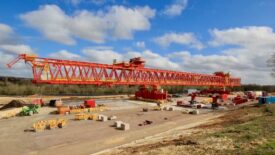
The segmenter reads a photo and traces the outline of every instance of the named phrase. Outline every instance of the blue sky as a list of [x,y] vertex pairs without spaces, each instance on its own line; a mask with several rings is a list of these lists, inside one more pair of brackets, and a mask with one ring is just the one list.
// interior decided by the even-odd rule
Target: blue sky
[[[274,80],[270,75],[270,69],[265,66],[266,59],[274,52],[275,36],[274,30],[275,22],[275,0],[170,0],[146,0],[38,0],[10,0],[0,2],[0,25],[0,36],[0,56],[7,58],[1,62],[0,75],[29,76],[28,68],[18,65],[14,71],[8,70],[3,67],[4,64],[21,52],[20,48],[43,57],[54,57],[68,59],[75,59],[105,63],[111,63],[113,59],[126,60],[133,56],[141,56],[146,58],[148,67],[160,68],[205,73],[211,73],[218,70],[229,71],[235,76],[241,77],[244,83],[274,84]],[[24,73],[18,72],[19,69]]]

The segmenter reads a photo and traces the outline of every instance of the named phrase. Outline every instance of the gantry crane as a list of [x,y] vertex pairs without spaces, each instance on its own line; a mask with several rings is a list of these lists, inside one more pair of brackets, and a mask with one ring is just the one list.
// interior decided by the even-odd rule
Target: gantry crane
[[[124,62],[109,64],[103,64],[97,63],[76,61],[46,58],[41,58],[34,55],[21,54],[7,65],[10,68],[21,59],[32,66],[33,78],[33,83],[56,84],[73,84],[96,85],[106,85],[110,86],[115,85],[137,85],[141,86],[141,90],[135,94],[139,97],[157,99],[166,99],[167,95],[167,92],[159,91],[156,87],[165,85],[174,86],[201,86],[224,87],[229,87],[240,86],[241,79],[230,77],[230,75],[222,72],[217,72],[212,75],[195,73],[164,70],[149,68],[145,67],[145,61],[139,57],[131,59],[129,62]],[[146,88],[148,86],[153,86],[153,90],[149,92]]]

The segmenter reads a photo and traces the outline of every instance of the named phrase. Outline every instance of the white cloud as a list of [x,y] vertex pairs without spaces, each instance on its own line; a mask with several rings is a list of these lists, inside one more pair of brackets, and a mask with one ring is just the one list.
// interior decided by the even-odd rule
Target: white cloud
[[150,30],[150,19],[154,17],[156,11],[146,6],[144,7],[127,8],[123,6],[113,6],[109,8],[105,11],[101,10],[97,12],[92,12],[85,10],[76,11],[73,15],[68,15],[56,5],[44,5],[37,10],[30,12],[21,15],[20,18],[24,21],[30,26],[38,30],[47,38],[54,41],[69,45],[72,45],[76,43],[75,38],[79,38],[98,43],[103,43],[107,38],[114,39],[132,39],[134,32],[139,31]]
[[135,46],[139,48],[145,48],[146,46],[144,41],[139,41],[135,43]]
[[14,45],[0,45],[0,49],[2,49],[2,51],[7,53],[14,54],[32,54],[34,53],[33,50],[30,46],[22,44],[18,44]]
[[155,53],[149,50],[145,50],[141,52],[131,51],[129,51],[125,53],[120,53],[113,50],[112,48],[108,47],[89,47],[91,48],[86,48],[82,50],[82,52],[83,56],[79,59],[87,61],[105,64],[112,64],[114,59],[116,59],[118,63],[123,61],[127,62],[132,58],[137,57],[141,57],[145,59],[146,61],[146,67],[156,68],[163,69],[180,70],[180,66],[176,63],[170,61],[168,57]]
[[[2,70],[7,68],[6,64],[10,62],[8,61],[11,61],[14,57],[12,55],[4,53],[5,52],[0,51],[0,58],[1,56],[0,62],[0,66],[1,70]],[[2,72],[0,75],[3,74]]]
[[198,40],[197,39],[193,33],[167,33],[162,36],[155,38],[154,41],[156,43],[163,47],[167,47],[171,45],[173,43],[184,45],[188,45],[192,47],[200,50],[204,48],[203,44]]
[[141,53],[141,57],[143,57],[146,61],[146,65],[147,67],[163,69],[168,70],[179,70],[181,69],[180,65],[172,61],[167,57],[166,56],[162,56],[159,54],[153,52],[149,50],[146,50]]
[[73,53],[70,52],[66,50],[60,50],[60,51],[53,53],[49,54],[49,57],[57,59],[62,58],[60,59],[69,60],[80,60],[82,59],[80,55]]
[[275,45],[275,34],[271,28],[267,27],[243,27],[241,28],[234,28],[222,30],[215,29],[210,31],[214,39],[210,43],[213,47],[220,46],[224,46],[225,50],[224,50],[219,54],[206,55],[198,54],[192,54],[187,51],[177,52],[169,54],[169,58],[177,63],[182,66],[182,70],[193,72],[204,73],[212,73],[216,71],[230,71],[234,77],[238,76],[242,78],[242,83],[270,84],[274,84],[274,78],[270,77],[271,69],[267,67],[266,61],[275,51],[274,49]]
[[215,29],[211,31],[212,33],[213,39],[210,44],[215,46],[230,45],[234,45],[239,46],[234,48],[230,48],[223,51],[225,55],[231,55],[237,57],[243,64],[242,66],[246,65],[255,71],[265,71],[267,75],[268,70],[266,62],[269,57],[275,52],[275,34],[272,29],[273,28],[267,27],[244,27],[242,28],[235,28],[224,30],[219,30]]
[[54,5],[47,5],[39,8],[39,10],[29,12],[20,16],[21,19],[23,20],[30,26],[37,29],[42,32],[45,36],[47,38],[51,40],[61,42],[65,44],[75,44],[75,40],[70,36],[72,35],[69,29],[67,28],[71,25],[70,20],[70,19],[58,6]]
[[[120,54],[114,51],[110,53],[108,52],[102,52],[101,54],[106,56],[107,55],[112,57],[112,61],[114,59],[126,61],[130,61],[128,60],[135,57],[141,57],[145,59],[146,63],[146,67],[156,68],[160,69],[164,69],[179,70],[180,68],[181,67],[177,64],[169,60],[169,58],[153,52],[149,50],[145,50],[141,52],[129,51],[128,52],[124,54]],[[104,58],[106,59],[106,57],[102,57],[101,56],[101,61],[104,61]],[[103,54],[104,53],[106,54]]]
[[188,2],[188,0],[174,0],[176,1],[172,4],[171,5],[167,5],[163,11],[163,15],[164,14],[171,17],[177,16],[181,15],[183,11],[184,11],[187,6]]
[[[239,28],[220,30],[215,29],[218,35],[212,32],[213,38],[211,43],[216,42],[215,46],[225,46],[225,50],[218,54],[202,55],[204,54],[193,54],[188,51],[183,51],[171,53],[163,55],[148,50],[144,50],[140,52],[133,51],[129,51],[125,53],[120,53],[115,51],[109,47],[99,47],[87,48],[82,51],[86,61],[111,64],[114,58],[120,61],[127,61],[131,58],[136,57],[143,57],[146,61],[146,67],[173,70],[201,73],[205,73],[212,74],[213,72],[220,71],[231,72],[233,77],[241,77],[244,84],[252,83],[261,84],[274,84],[274,78],[270,77],[271,69],[267,67],[266,62],[270,55],[275,52],[273,47],[275,43],[272,43],[275,32],[271,31],[258,31],[258,28],[253,28],[245,27],[243,28]],[[236,32],[246,32],[244,37]],[[236,35],[241,37],[237,39],[233,39]],[[227,45],[238,45],[233,47]],[[249,39],[253,34],[253,39]]]
[[150,24],[149,19],[155,16],[155,11],[148,7],[138,7],[134,9],[126,8],[122,6],[113,6],[109,11],[109,12],[106,16],[106,24],[108,23],[112,32],[111,34],[112,34],[114,38],[128,39],[132,38],[132,36],[134,31],[149,30],[150,28]]
[[[136,57],[143,57],[146,61],[146,67],[173,70],[177,70],[201,73],[207,73],[211,74],[216,71],[230,71],[234,77],[242,77],[242,83],[270,84],[274,84],[274,78],[270,77],[271,69],[267,67],[266,61],[275,51],[275,34],[272,28],[268,27],[240,27],[221,30],[219,29],[215,29],[211,30],[212,39],[209,44],[213,46],[213,51],[217,47],[222,47],[224,50],[217,54],[212,54],[208,55],[202,54],[194,54],[188,51],[184,51],[169,53],[166,55],[162,55],[148,50],[144,50],[140,52],[134,51],[130,51],[123,53],[117,52],[112,47],[100,46],[83,49],[81,53],[77,54],[64,50],[49,55],[50,57],[94,62],[109,64],[113,63],[113,59],[117,59],[117,61],[127,61],[131,58]],[[29,77],[32,75],[30,66],[29,68],[22,62],[15,65],[15,69],[9,70],[5,66],[14,56],[22,51],[33,51],[29,46],[11,41],[10,38],[14,38],[14,32],[9,26],[0,24],[0,75],[22,76]],[[174,43],[193,46],[198,48],[198,41],[189,34],[191,36],[180,37],[173,34],[172,37],[168,34],[158,38],[159,42],[167,46]]]
[[[97,5],[101,5],[107,2],[106,0],[67,0],[67,2],[68,2],[75,6],[79,5],[80,3],[84,3],[88,4],[91,3]],[[109,0],[108,3],[109,1],[113,2],[116,0]]]
[[1,51],[0,52],[0,58],[1,56],[0,63],[0,76],[8,76],[25,77],[32,77],[32,72],[31,67],[27,65],[23,62],[22,61],[15,64],[12,69],[10,69],[5,65],[15,58],[15,56],[10,54],[5,53]]
[[4,52],[8,54],[19,54],[26,53],[28,54],[33,53],[33,49],[30,46],[23,44],[18,43],[18,36],[16,35],[11,27],[5,24],[1,24],[0,22],[0,48],[1,52]]
[[11,27],[5,24],[0,24],[0,71],[0,75],[3,76],[11,76],[30,77],[31,73],[31,70],[26,68],[24,62],[20,62],[14,65],[12,69],[8,69],[6,65],[8,63],[15,58],[18,54],[27,53],[34,53],[31,47],[27,45],[18,43],[19,40],[17,35],[16,35]]
[[82,52],[89,61],[94,62],[106,64],[112,64],[113,60],[116,59],[118,61],[122,61],[123,59],[123,55],[112,50],[113,49],[103,48],[85,48]]
[[14,33],[12,29],[12,28],[7,25],[3,24],[0,23],[0,44],[4,44],[10,42],[11,42],[12,38],[12,34]]
[[232,77],[241,77],[242,81],[242,83],[246,84],[250,83],[263,84],[272,84],[273,81],[270,75],[268,70],[266,69],[262,70],[257,67],[248,64],[238,57],[230,55],[205,55],[197,54],[193,55],[189,52],[185,51],[181,52],[177,52],[170,54],[169,58],[170,56],[171,61],[174,61],[180,65],[182,70],[190,72],[205,73],[211,74],[217,71],[231,72]]
[[275,48],[275,43],[274,45],[275,39],[275,34],[272,29],[273,28],[267,27],[262,27],[250,26],[252,27],[234,28],[233,28],[225,30],[221,30],[215,29],[210,31],[210,32],[214,39],[210,42],[210,45],[217,46],[228,44],[226,45],[236,45],[241,46],[246,48],[255,47],[260,47]]

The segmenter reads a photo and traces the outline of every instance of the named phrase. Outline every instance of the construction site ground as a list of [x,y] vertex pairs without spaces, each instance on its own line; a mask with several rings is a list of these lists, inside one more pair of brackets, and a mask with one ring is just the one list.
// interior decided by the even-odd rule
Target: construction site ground
[[[129,123],[131,129],[127,131],[118,130],[113,127],[112,126],[115,120],[105,122],[93,121],[92,120],[78,121],[74,120],[74,115],[59,116],[61,115],[51,114],[57,108],[45,107],[41,108],[39,114],[31,116],[9,118],[9,119],[0,119],[0,146],[1,154],[29,154],[33,155],[38,154],[84,154],[82,155],[97,153],[109,154],[108,150],[123,145],[137,143],[140,141],[147,141],[154,140],[155,135],[164,135],[168,133],[174,133],[174,131],[181,131],[201,125],[214,120],[225,113],[222,111],[214,112],[208,109],[201,109],[199,115],[183,114],[180,110],[181,108],[174,111],[153,111],[143,112],[142,108],[147,107],[151,108],[157,104],[146,102],[123,99],[97,99],[97,102],[106,105],[108,110],[99,113],[109,116],[113,115],[117,116],[119,120]],[[33,123],[40,120],[46,120],[52,118],[65,118],[69,120],[68,125],[62,129],[46,130],[42,132],[33,132],[31,129]],[[81,99],[69,99],[64,102],[64,104],[77,104],[81,102]],[[143,126],[138,125],[146,120],[149,120],[153,122],[152,124]],[[189,97],[185,97],[181,100],[189,100]],[[124,150],[125,155],[131,152],[128,152]],[[180,134],[175,132],[174,136]],[[175,101],[171,104],[175,105]],[[174,137],[170,135],[169,138]]]
[[143,139],[114,148],[100,152],[101,155],[113,155],[117,154],[124,155],[132,154],[145,155],[150,155],[154,154],[165,155],[167,154],[172,155],[182,154],[203,155],[234,155],[238,154],[255,155],[271,155],[275,154],[275,104],[258,106],[252,103],[246,104],[222,113],[222,115],[203,124],[192,128],[177,128],[152,136],[149,140]]

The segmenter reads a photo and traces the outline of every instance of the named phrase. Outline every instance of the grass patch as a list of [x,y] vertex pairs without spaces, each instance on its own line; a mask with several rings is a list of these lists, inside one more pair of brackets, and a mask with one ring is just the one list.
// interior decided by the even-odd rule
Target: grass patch
[[254,149],[248,151],[246,154],[261,155],[274,155],[275,153],[275,140],[273,139],[274,140],[270,140],[262,145],[261,145]]
[[[225,137],[233,140],[235,151],[230,150],[230,153],[235,154],[246,152],[245,154],[260,154],[258,155],[267,154],[275,154],[275,115],[274,117],[275,109],[275,105],[264,105],[258,108],[246,109],[242,109],[237,112],[241,112],[244,114],[243,117],[245,116],[247,112],[252,116],[255,114],[254,118],[249,119],[245,122],[239,121],[238,120],[234,121],[231,120],[229,124],[228,122],[224,124],[224,128],[221,130],[209,135],[217,138],[223,138]],[[261,143],[257,142],[265,138],[265,142]],[[242,118],[239,114],[239,118],[234,117],[237,119],[242,120]]]
[[261,136],[263,131],[262,131],[263,129],[260,124],[261,121],[259,120],[254,120],[247,123],[236,125],[231,126],[226,128],[221,131],[214,133],[213,136],[218,137],[229,137],[233,139],[237,142],[242,142],[240,143],[246,142],[259,138],[259,136]]
[[263,105],[265,106],[264,111],[267,115],[269,115],[274,116],[275,110],[275,106],[271,105]]
[[197,155],[206,154],[221,155],[219,154],[242,155],[242,154],[249,155],[271,155],[275,154],[275,104],[271,105],[266,105],[251,107],[246,107],[231,111],[228,112],[217,120],[208,124],[197,127],[196,129],[201,130],[207,129],[208,131],[192,135],[166,141],[161,141],[156,143],[133,147],[124,148],[124,154],[144,154],[148,155],[155,154],[192,154]]

